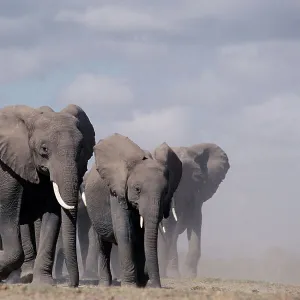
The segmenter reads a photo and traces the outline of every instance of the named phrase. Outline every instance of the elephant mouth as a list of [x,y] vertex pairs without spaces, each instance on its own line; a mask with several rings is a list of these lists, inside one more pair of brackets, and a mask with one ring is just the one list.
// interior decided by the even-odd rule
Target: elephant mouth
[[48,168],[44,166],[40,165],[39,167],[38,165],[38,172],[42,174],[42,175],[49,176],[50,176],[50,173]]

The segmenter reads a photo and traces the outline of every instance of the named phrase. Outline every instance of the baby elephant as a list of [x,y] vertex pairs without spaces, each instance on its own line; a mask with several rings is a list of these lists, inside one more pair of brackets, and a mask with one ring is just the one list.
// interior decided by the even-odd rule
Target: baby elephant
[[89,216],[93,226],[99,237],[100,253],[99,271],[100,275],[100,284],[110,286],[112,282],[110,266],[110,254],[113,243],[118,246],[118,256],[120,264],[121,285],[135,285],[139,287],[149,286],[154,287],[161,287],[157,251],[158,226],[162,219],[169,216],[170,206],[172,197],[180,181],[182,172],[182,164],[177,156],[165,142],[154,151],[153,156],[143,150],[127,137],[116,133],[102,140],[94,147],[95,163],[86,178],[85,187],[85,199]]

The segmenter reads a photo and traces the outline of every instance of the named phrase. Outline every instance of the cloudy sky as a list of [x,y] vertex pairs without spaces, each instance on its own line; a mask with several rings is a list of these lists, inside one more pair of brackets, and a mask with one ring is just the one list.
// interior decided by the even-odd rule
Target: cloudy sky
[[299,195],[300,145],[300,0],[279,1],[271,0],[218,0],[212,1],[196,0],[134,1],[24,0],[1,0],[0,8],[0,105],[25,104],[34,106],[49,105],[58,110],[70,103],[79,104],[89,115],[97,131],[97,140],[114,132],[127,135],[144,148],[151,149],[165,141],[172,146],[185,145],[203,142],[215,142],[227,152],[232,165],[227,177],[215,196],[204,206],[203,235],[203,255],[256,254],[276,245],[300,253],[300,199]]

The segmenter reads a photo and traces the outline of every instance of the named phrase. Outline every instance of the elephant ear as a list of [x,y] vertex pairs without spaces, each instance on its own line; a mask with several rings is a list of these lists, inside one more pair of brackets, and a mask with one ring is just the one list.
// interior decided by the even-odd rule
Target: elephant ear
[[195,161],[201,166],[202,163],[203,165],[203,161],[207,160],[206,166],[206,170],[207,174],[205,183],[200,188],[199,193],[201,198],[205,201],[209,199],[214,195],[222,181],[224,180],[227,173],[230,167],[229,160],[227,154],[217,145],[213,143],[203,143],[191,146],[190,149],[199,155],[195,157]]
[[171,206],[172,198],[180,182],[182,174],[182,162],[174,151],[164,142],[154,150],[153,155],[154,159],[155,159],[162,164],[168,169],[169,173],[169,187],[167,195],[164,204],[164,218],[168,218]]
[[87,115],[82,108],[74,104],[70,104],[62,110],[61,111],[62,113],[66,113],[71,115],[78,119],[79,123],[79,129],[83,135],[84,141],[84,156],[87,161],[93,156],[93,148],[95,145],[95,133],[94,128],[89,119]]
[[24,114],[30,115],[29,109],[27,112],[27,107],[12,106],[4,108],[0,112],[0,160],[15,173],[23,179],[32,183],[37,184],[39,183],[39,178],[33,159],[29,144],[28,130],[26,124],[26,120],[22,118],[22,109],[25,108]]
[[102,140],[100,140],[94,148],[96,168],[101,177],[110,189],[112,195],[117,196],[119,202],[124,209],[128,209],[128,204],[126,196],[126,191],[128,175],[135,165],[144,159],[148,159],[145,156],[145,152],[137,145],[127,137],[117,133],[116,133]]
[[145,157],[152,159],[153,159],[151,152],[147,150],[143,150],[145,154]]
[[36,109],[39,111],[44,112],[54,112],[54,111],[51,107],[47,106],[42,106]]

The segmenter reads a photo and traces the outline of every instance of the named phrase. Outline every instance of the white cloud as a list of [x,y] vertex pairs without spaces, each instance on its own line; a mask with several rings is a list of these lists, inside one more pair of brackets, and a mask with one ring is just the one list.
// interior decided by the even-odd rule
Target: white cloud
[[298,59],[300,50],[300,42],[296,41],[270,41],[266,42],[245,43],[227,46],[223,46],[216,49],[213,62],[204,69],[200,70],[200,74],[195,75],[183,80],[180,77],[178,83],[170,88],[170,99],[175,100],[179,103],[183,101],[194,104],[199,103],[207,107],[223,108],[229,105],[233,105],[241,106],[247,103],[259,103],[267,101],[269,97],[288,92],[295,93],[299,92],[300,88],[294,84],[300,76],[300,60]]
[[300,95],[290,94],[276,96],[262,103],[243,107],[240,114],[231,120],[231,125],[236,134],[236,139],[239,143],[242,139],[244,147],[249,150],[247,157],[258,160],[268,160],[273,161],[282,158],[283,152],[285,158],[292,158],[296,156],[298,152],[299,143],[298,138],[300,135],[300,120],[299,116],[300,106]]
[[257,2],[255,5],[255,1],[248,1],[250,2],[235,0],[231,0],[227,1],[219,0],[212,1],[206,0],[187,0],[183,2],[179,2],[177,6],[172,10],[170,14],[173,15],[173,18],[179,20],[186,20],[199,18],[212,17],[226,19],[230,19],[234,17],[240,17],[249,11],[252,7],[257,7]]
[[24,31],[30,29],[28,28],[32,29],[35,27],[32,25],[37,25],[35,21],[29,18],[31,17],[27,16],[22,16],[24,17],[16,18],[0,17],[0,36],[14,35],[20,33],[24,33]]
[[97,107],[97,105],[110,105],[110,106],[122,104],[127,104],[133,102],[134,96],[131,87],[127,81],[122,79],[105,76],[90,74],[81,74],[68,86],[62,91],[60,98],[63,102],[68,103],[76,103],[78,104],[83,103],[87,106]]
[[72,11],[60,11],[55,18],[56,21],[65,22],[73,22],[82,24],[90,28],[101,31],[114,31],[119,32],[128,31],[161,30],[165,30],[169,29],[169,24],[165,20],[157,18],[149,13],[137,10],[133,8],[128,8],[124,6],[109,5],[98,7],[88,7],[84,12]]
[[285,76],[289,75],[292,76],[295,74],[289,74],[292,68],[293,72],[299,72],[298,67],[300,63],[298,59],[300,48],[300,43],[297,39],[293,41],[277,40],[267,41],[238,44],[220,47],[219,56],[219,62],[226,68],[238,74],[239,77],[241,75],[246,76],[250,79],[258,81],[272,79],[271,76]]
[[[0,20],[0,49],[5,52],[4,67],[0,71],[1,82],[7,82],[51,72],[70,63],[74,64],[94,59],[113,60],[121,57],[131,61],[154,61],[159,66],[163,64],[168,54],[175,62],[182,59],[190,49],[204,46],[197,51],[199,58],[214,49],[204,49],[212,43],[213,48],[218,45],[260,40],[262,31],[265,35],[265,40],[279,36],[281,38],[288,34],[297,38],[297,34],[294,17],[285,18],[284,12],[295,12],[297,8],[295,2],[290,1],[282,5],[283,16],[277,16],[279,8],[272,6],[270,10],[269,0],[264,4],[260,1],[238,1],[234,0],[226,1],[226,5],[220,0],[214,2],[204,1],[169,1],[146,5],[144,1],[131,1],[126,6],[117,1],[113,3],[104,1],[102,7],[94,0],[85,2],[64,0],[64,1],[53,0],[53,2],[43,2],[36,10],[36,3],[32,1],[20,2],[19,7],[0,3],[0,10],[3,16]],[[280,24],[279,28],[274,28],[274,18]],[[251,24],[244,18],[247,13],[250,17]],[[74,22],[84,25],[78,27]],[[251,25],[255,21],[256,28]],[[238,22],[245,22],[243,26]]]
[[1,67],[0,74],[0,84],[12,81],[20,78],[25,77],[40,70],[42,55],[41,51],[38,49],[25,49],[14,47],[15,48],[4,49],[0,49],[0,63]]
[[149,150],[153,149],[161,143],[166,142],[171,146],[175,146],[185,144],[186,140],[186,135],[189,130],[188,126],[189,108],[184,106],[173,106],[173,107],[157,110],[153,109],[151,112],[147,113],[137,111],[133,111],[133,118],[127,121],[115,122],[113,126],[114,131],[130,137],[134,141],[143,148]]

